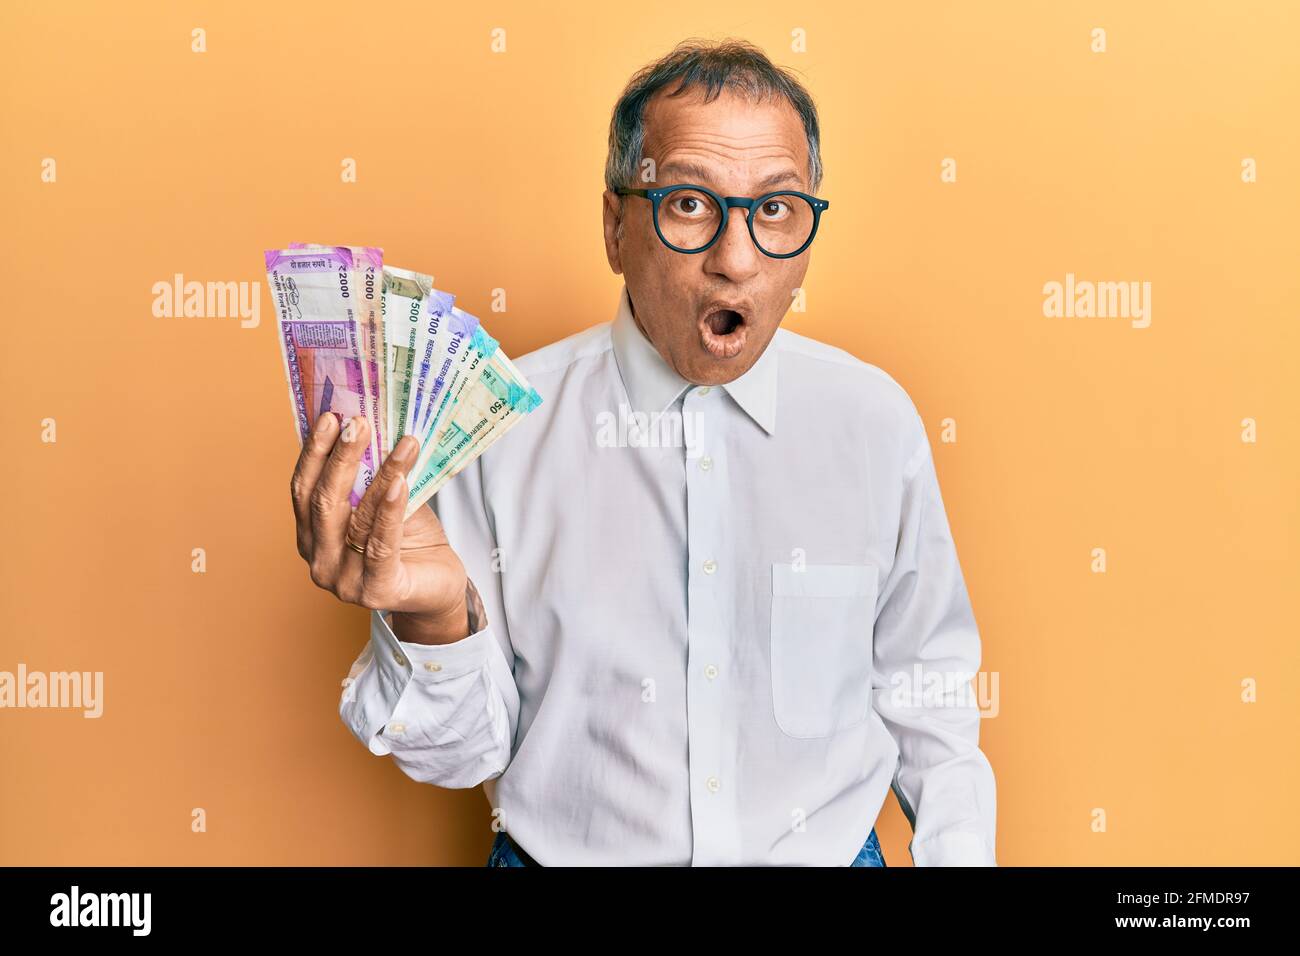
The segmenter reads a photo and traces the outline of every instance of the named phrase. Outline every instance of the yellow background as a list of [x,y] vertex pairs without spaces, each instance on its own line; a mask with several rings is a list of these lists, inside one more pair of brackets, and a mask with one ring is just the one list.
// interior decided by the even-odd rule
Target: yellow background
[[[812,252],[806,313],[788,315],[786,327],[845,348],[898,378],[924,414],[984,646],[983,670],[999,673],[1000,713],[981,725],[998,784],[1000,864],[1300,864],[1297,611],[1300,467],[1296,210],[1300,209],[1300,18],[1293,3],[939,3],[367,4],[305,3],[5,4],[0,17],[0,189],[6,318],[3,356],[6,511],[0,555],[0,669],[105,671],[105,716],[87,721],[76,711],[0,711],[0,864],[482,864],[493,836],[483,794],[421,786],[358,744],[337,716],[340,681],[366,640],[366,615],[313,588],[294,547],[287,486],[296,451],[261,252],[294,240],[382,244],[389,262],[432,272],[517,355],[612,316],[619,284],[604,261],[599,214],[609,112],[630,73],[687,36],[744,36],[801,73],[821,108],[829,212]],[[1152,282],[1152,321],[1044,318],[1042,286],[1070,272],[1082,279]],[[152,285],[180,273],[188,280],[259,282],[261,325],[243,330],[235,318],[154,318]],[[892,794],[878,825],[888,865],[906,866],[909,830]],[[940,183],[942,158],[958,160],[958,182]],[[1107,549],[1109,572],[1090,572],[1092,548]],[[342,158],[357,159],[358,183],[340,182]],[[508,290],[508,313],[488,311],[495,287]],[[937,442],[945,417],[957,421],[957,443]],[[1242,158],[1257,159],[1258,183],[1241,182]],[[1258,443],[1240,441],[1244,417],[1258,420]],[[490,52],[491,28],[506,28],[506,53]],[[1107,30],[1107,53],[1090,52],[1092,28]],[[207,30],[207,53],[191,53],[192,28]],[[207,833],[190,832],[194,807],[207,810]],[[43,158],[57,160],[57,183],[40,181]],[[41,442],[42,419],[57,420],[57,443]],[[1258,703],[1240,701],[1246,678],[1258,681]],[[207,573],[190,571],[196,547],[207,549]],[[791,51],[792,30],[806,30],[807,53]],[[1106,811],[1107,832],[1092,832],[1093,809]]]

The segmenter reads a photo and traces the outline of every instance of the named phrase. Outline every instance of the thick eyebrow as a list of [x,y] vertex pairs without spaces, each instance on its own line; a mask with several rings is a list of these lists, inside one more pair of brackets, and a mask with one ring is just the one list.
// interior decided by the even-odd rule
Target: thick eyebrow
[[[693,162],[673,160],[659,168],[660,173],[672,171],[691,178],[700,185],[710,185],[712,178],[710,171]],[[802,184],[802,178],[796,171],[789,169],[769,175],[757,184],[755,188],[759,194],[784,183]]]

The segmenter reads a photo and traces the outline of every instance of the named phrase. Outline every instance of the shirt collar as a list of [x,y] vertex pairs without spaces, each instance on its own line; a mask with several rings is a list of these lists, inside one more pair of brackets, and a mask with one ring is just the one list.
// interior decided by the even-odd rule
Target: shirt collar
[[[668,365],[637,326],[633,317],[627,285],[623,283],[616,313],[610,329],[616,360],[633,411],[662,412],[692,385]],[[752,367],[738,378],[722,386],[745,412],[770,435],[774,433],[776,413],[777,359],[777,338],[783,330],[779,330]]]

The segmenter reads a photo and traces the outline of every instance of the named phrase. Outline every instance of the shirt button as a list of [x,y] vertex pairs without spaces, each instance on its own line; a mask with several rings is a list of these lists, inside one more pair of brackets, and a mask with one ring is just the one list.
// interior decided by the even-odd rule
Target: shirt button
[[718,670],[716,666],[710,664],[705,667],[704,672],[707,678],[711,680],[717,676]]
[[393,656],[396,663],[400,666],[405,666],[407,662],[403,655],[399,651],[394,651]]
[[707,788],[712,792],[716,793],[720,788],[720,782],[717,777],[711,776],[707,779],[706,784]]
[[709,559],[704,561],[702,566],[705,573],[708,574],[713,574],[715,571],[717,566],[715,560]]
[[710,470],[712,466],[712,459],[708,456],[704,456],[699,463],[699,467],[704,471]]
[[425,669],[431,672],[436,672],[441,670],[442,666],[440,663],[432,662],[426,662],[424,665]]
[[394,735],[399,735],[405,732],[405,724],[399,722],[390,724],[388,728],[390,733]]
[[697,389],[697,394],[701,396],[705,396],[710,392],[711,388],[708,386],[704,386]]

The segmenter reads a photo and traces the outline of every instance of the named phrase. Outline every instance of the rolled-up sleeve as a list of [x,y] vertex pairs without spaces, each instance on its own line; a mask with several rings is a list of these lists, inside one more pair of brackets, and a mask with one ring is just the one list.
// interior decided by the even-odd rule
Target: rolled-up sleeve
[[981,642],[939,489],[933,458],[920,418],[913,425],[921,441],[903,469],[903,490],[896,558],[880,595],[874,631],[875,706],[898,745],[899,757],[892,787],[914,831],[909,850],[917,866],[966,865],[995,866],[996,788],[991,765],[979,747],[980,709],[970,685],[981,664]]

